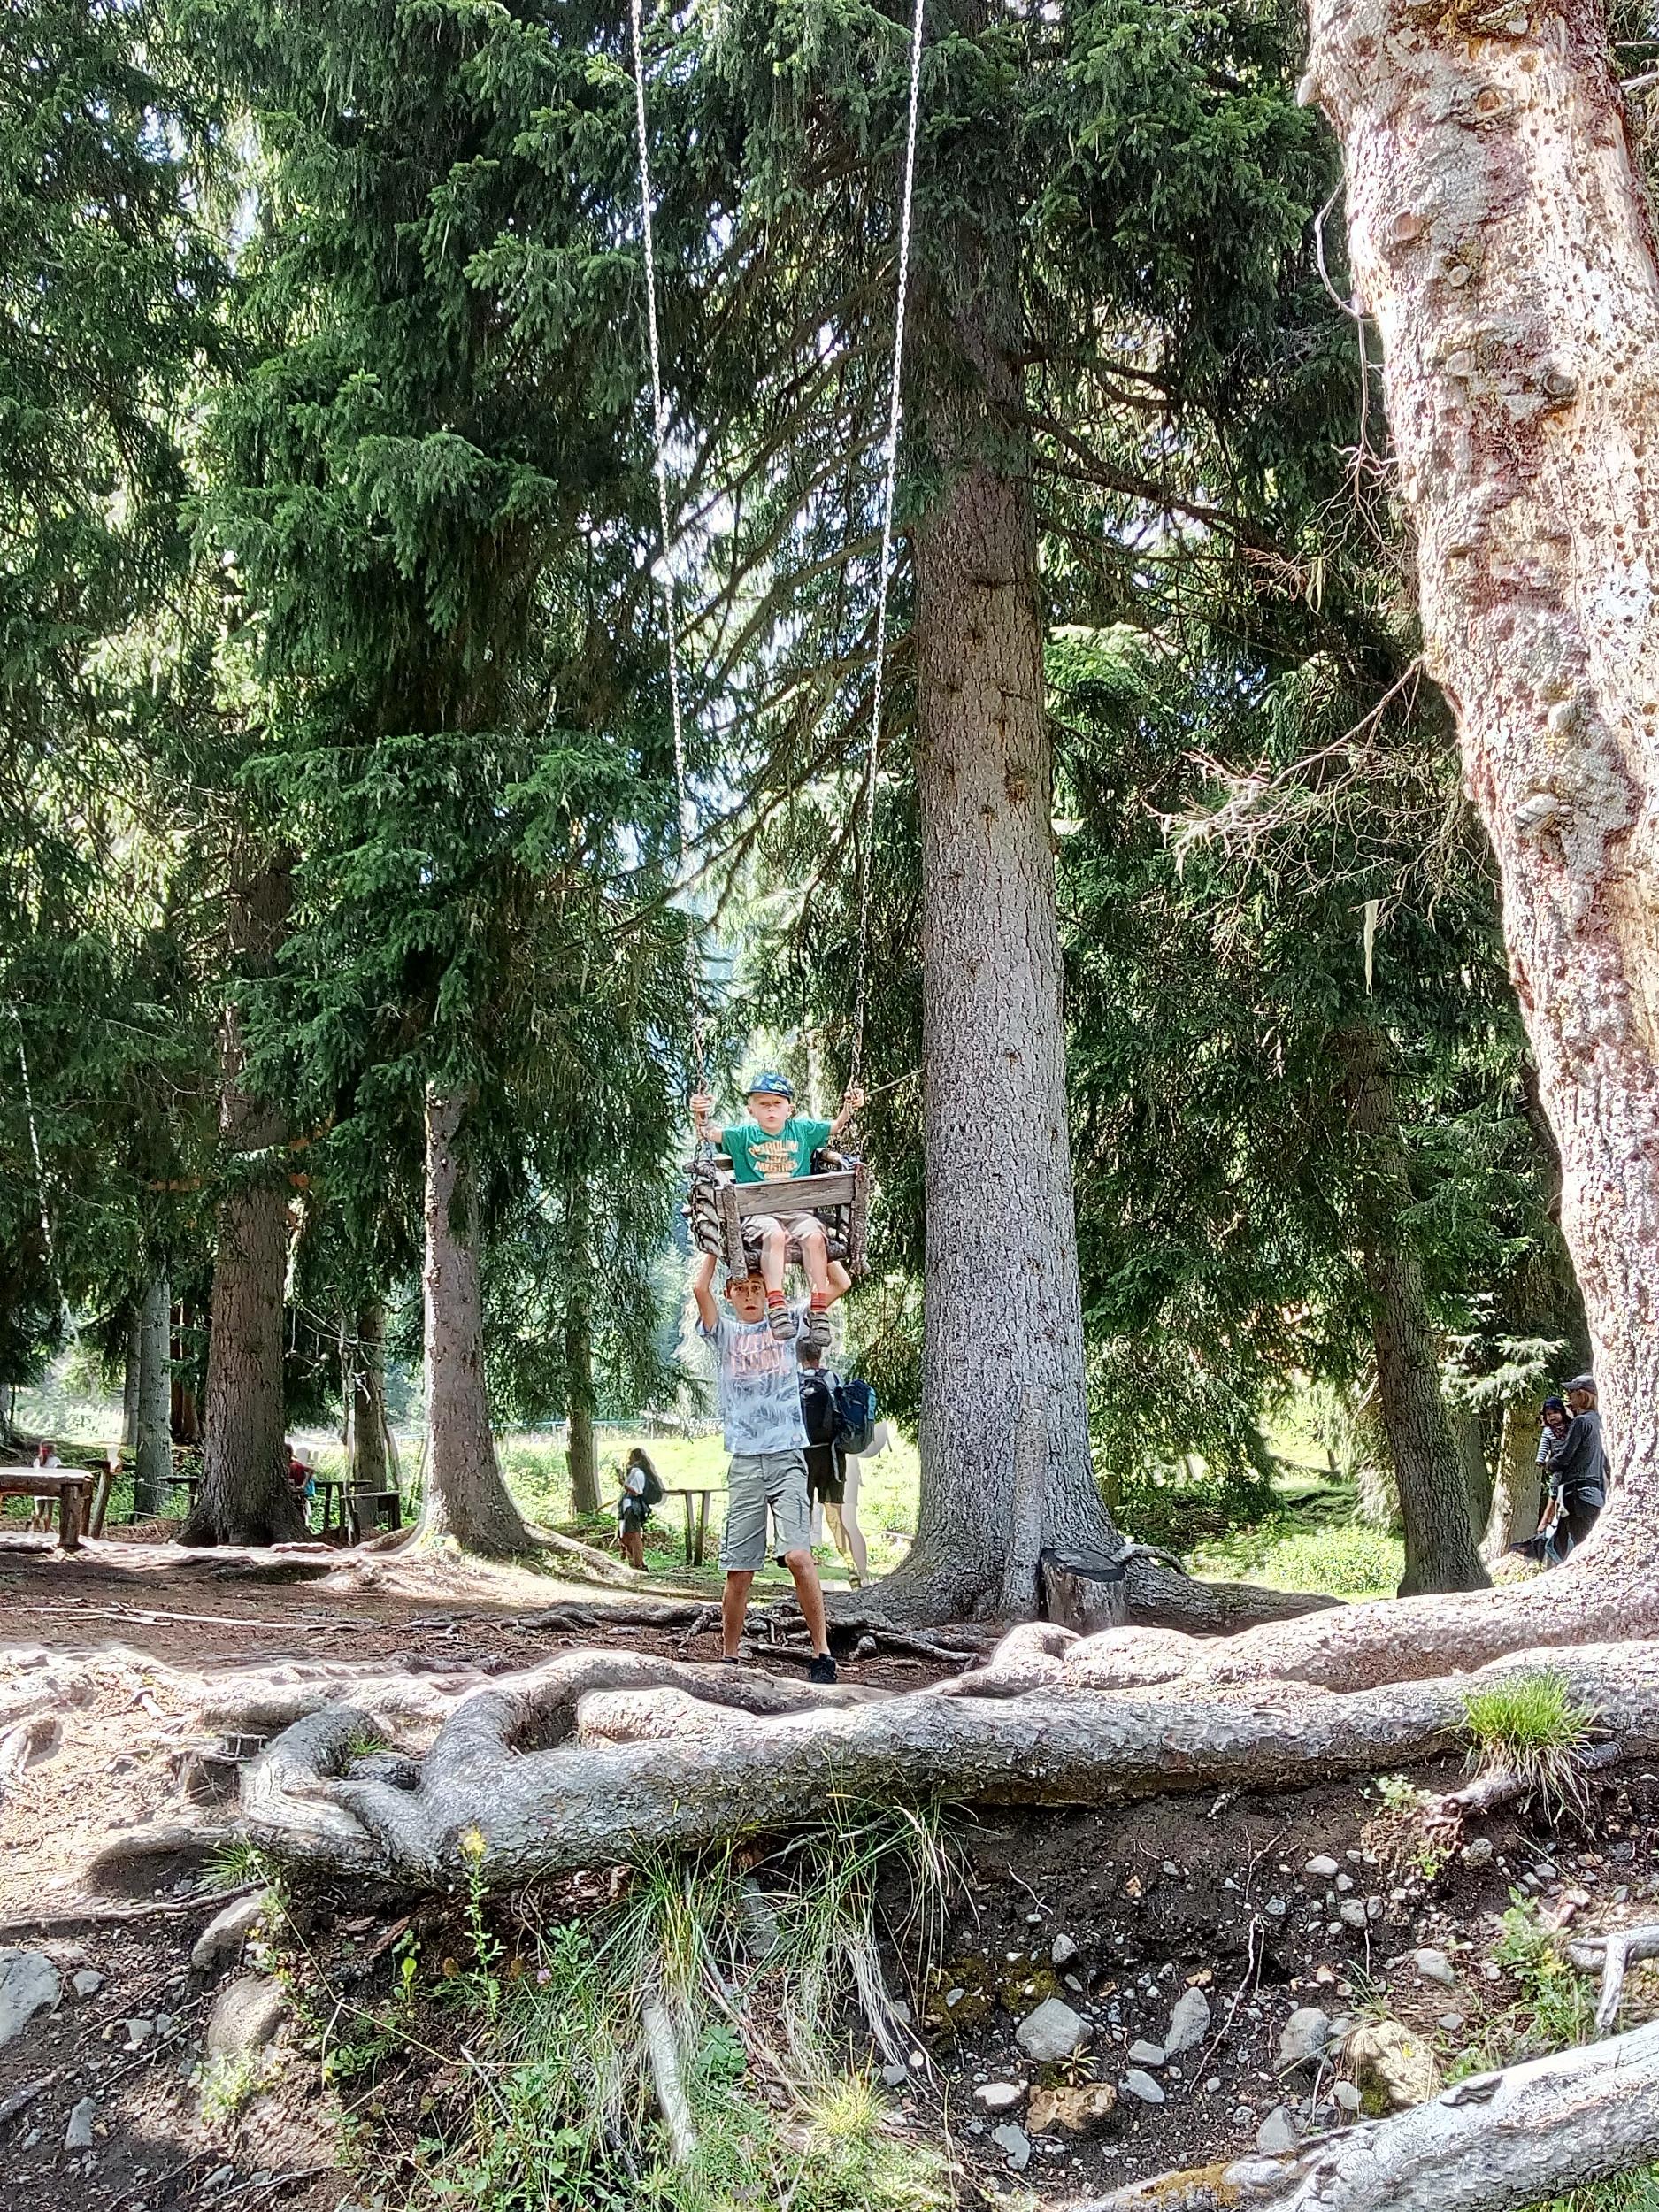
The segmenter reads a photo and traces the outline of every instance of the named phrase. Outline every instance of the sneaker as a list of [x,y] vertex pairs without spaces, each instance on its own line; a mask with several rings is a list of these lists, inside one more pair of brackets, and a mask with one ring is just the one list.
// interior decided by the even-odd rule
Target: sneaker
[[801,1337],[801,1343],[807,1348],[823,1351],[829,1348],[832,1339],[831,1325],[827,1310],[810,1308],[804,1319]]
[[836,1665],[833,1657],[826,1653],[814,1656],[809,1668],[808,1678],[810,1683],[819,1685],[833,1685],[837,1679]]
[[770,1331],[774,1338],[783,1340],[793,1340],[797,1334],[796,1319],[787,1301],[770,1307],[767,1317]]

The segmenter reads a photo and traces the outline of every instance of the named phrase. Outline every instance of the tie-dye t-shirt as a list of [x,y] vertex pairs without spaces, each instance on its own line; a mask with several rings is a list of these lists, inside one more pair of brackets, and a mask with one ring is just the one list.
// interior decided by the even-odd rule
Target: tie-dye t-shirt
[[[700,1333],[714,1349],[718,1368],[719,1402],[726,1449],[734,1455],[803,1450],[806,1440],[800,1404],[798,1357],[795,1341],[775,1337],[766,1318],[747,1325],[723,1311],[712,1331],[700,1324]],[[798,1334],[803,1310],[797,1303],[790,1308]]]

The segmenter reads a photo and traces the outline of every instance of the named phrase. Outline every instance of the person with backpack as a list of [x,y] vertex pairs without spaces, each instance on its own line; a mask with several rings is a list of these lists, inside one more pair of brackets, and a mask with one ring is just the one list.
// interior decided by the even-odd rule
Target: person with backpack
[[848,1564],[852,1587],[860,1588],[869,1575],[867,1548],[848,1495],[848,1415],[855,1410],[850,1394],[869,1389],[866,1384],[846,1385],[837,1374],[823,1368],[820,1348],[803,1342],[798,1348],[802,1417],[807,1438],[806,1460],[810,1500],[821,1508],[837,1549]]
[[652,1507],[661,1502],[665,1494],[664,1486],[646,1451],[636,1446],[631,1450],[621,1479],[621,1488],[618,1507],[618,1545],[628,1564],[644,1571],[643,1530],[649,1519]]

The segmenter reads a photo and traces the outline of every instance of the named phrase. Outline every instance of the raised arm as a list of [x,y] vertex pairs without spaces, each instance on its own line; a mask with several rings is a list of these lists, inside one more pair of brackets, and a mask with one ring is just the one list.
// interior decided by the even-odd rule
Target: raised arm
[[711,1334],[716,1331],[719,1320],[718,1308],[711,1288],[716,1265],[716,1255],[705,1251],[699,1254],[692,1279],[693,1294],[703,1326]]
[[865,1102],[865,1094],[860,1087],[849,1087],[846,1093],[841,1108],[830,1125],[830,1140],[833,1143],[852,1121]]
[[688,1102],[695,1139],[700,1142],[706,1140],[718,1145],[721,1133],[720,1125],[711,1123],[715,1102],[711,1094],[703,1090],[692,1094]]

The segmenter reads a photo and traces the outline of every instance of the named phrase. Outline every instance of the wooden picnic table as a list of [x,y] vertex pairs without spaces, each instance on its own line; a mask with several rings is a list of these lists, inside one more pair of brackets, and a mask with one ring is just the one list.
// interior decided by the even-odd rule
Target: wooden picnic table
[[86,1496],[94,1479],[84,1470],[61,1467],[16,1466],[0,1468],[0,1498],[19,1495],[58,1500],[59,1542],[65,1553],[80,1548]]
[[[664,1497],[679,1497],[682,1502],[685,1518],[685,1557],[687,1563],[700,1566],[704,1563],[709,1515],[709,1502],[717,1486],[708,1487],[687,1486],[664,1487]],[[695,1517],[695,1538],[694,1533],[694,1501],[697,1502]]]

